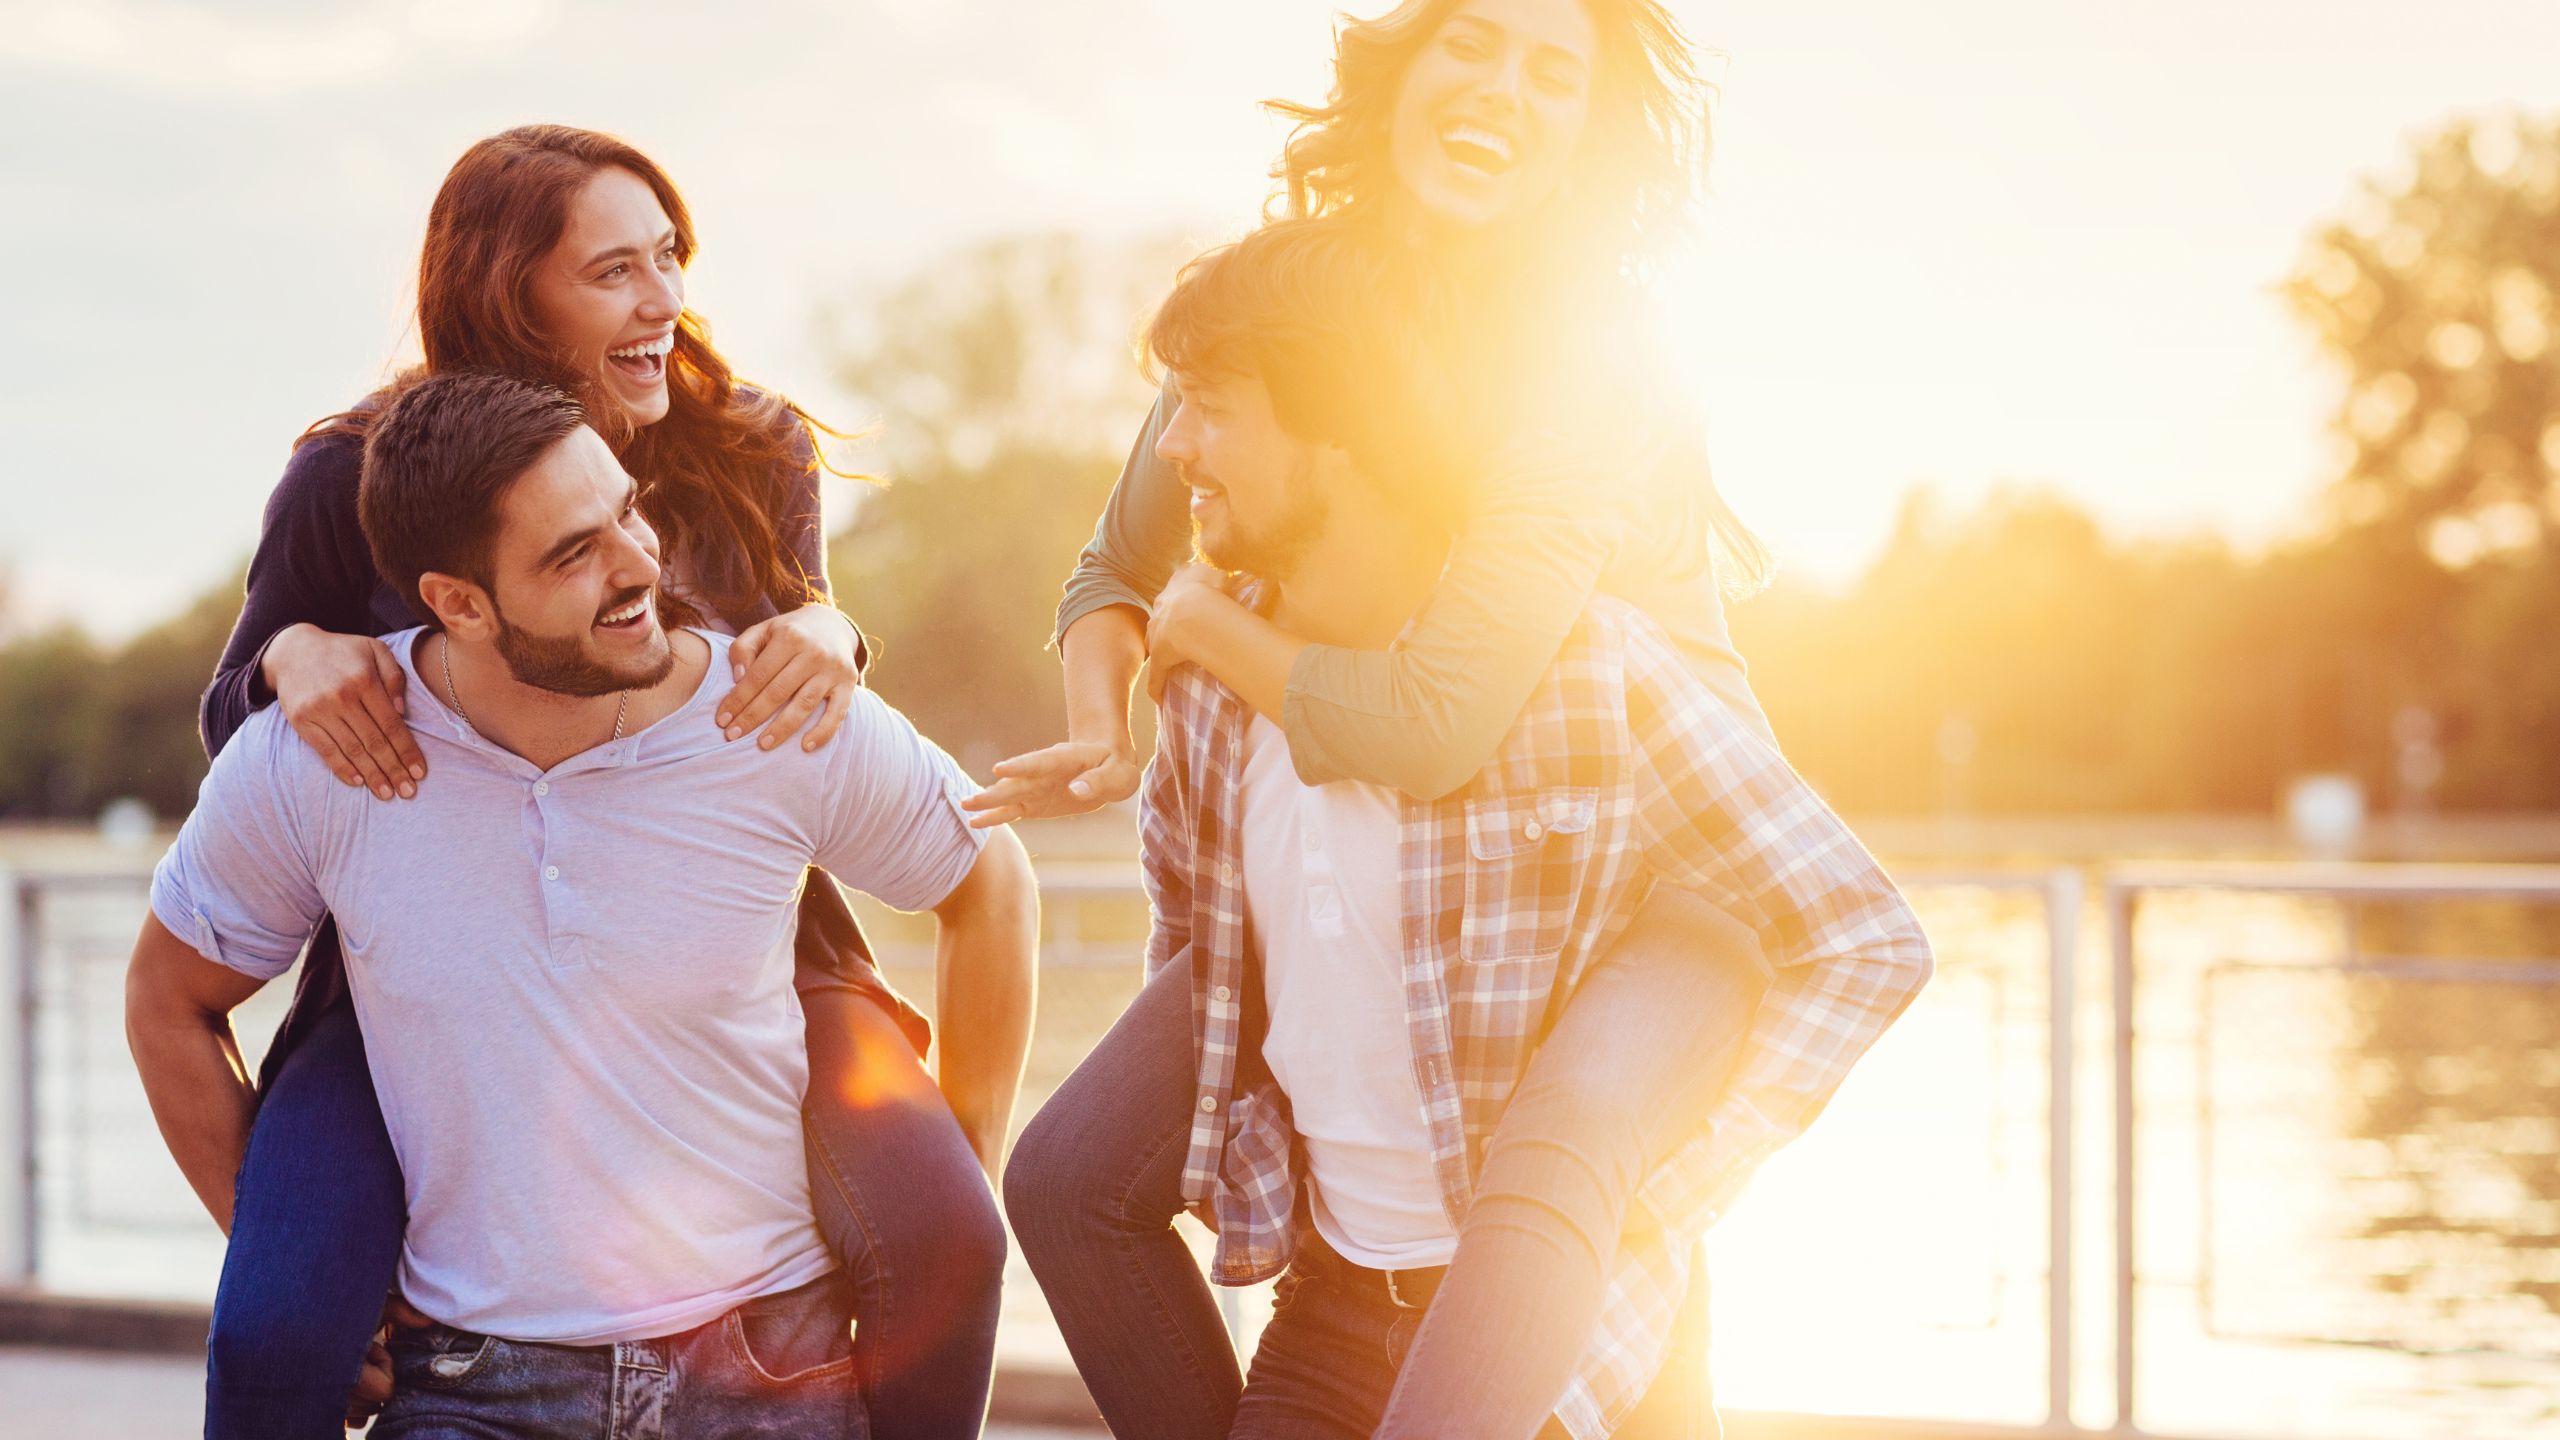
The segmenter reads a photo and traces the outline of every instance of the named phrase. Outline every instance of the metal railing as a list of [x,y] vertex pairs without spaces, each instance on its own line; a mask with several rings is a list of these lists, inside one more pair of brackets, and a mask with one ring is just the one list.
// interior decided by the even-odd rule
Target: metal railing
[[2560,903],[2560,867],[2544,865],[2375,864],[2351,862],[2216,862],[2212,863],[2120,865],[2105,872],[2103,899],[2111,960],[2113,1029],[2114,1349],[2112,1367],[2116,1431],[2137,1434],[2137,1154],[2135,917],[2142,897],[2172,891],[2217,891],[2328,900],[2341,906],[2342,953],[2331,966],[2360,966],[2359,904],[2374,901],[2506,900]]
[[[2112,1394],[2115,1434],[2136,1435],[2137,1275],[2136,917],[2144,898],[2168,892],[2218,891],[2327,900],[2342,906],[2343,953],[2308,969],[2388,973],[2400,962],[2363,957],[2354,916],[2360,902],[2462,900],[2560,902],[2560,867],[2215,863],[2115,866],[2100,872],[2099,896],[2112,983],[2105,1005],[2113,1028],[2113,1272],[2106,1287],[2113,1306]],[[2077,869],[2005,870],[1910,868],[1897,876],[1907,890],[2005,892],[2031,898],[2040,909],[2046,998],[2047,1176],[2044,1420],[2032,1428],[1973,1427],[1975,1435],[2078,1435],[2073,1420],[2075,1277],[2073,1233],[2079,942],[2089,888]],[[5,878],[12,909],[6,950],[0,950],[0,991],[12,999],[0,1037],[0,1154],[9,1157],[10,1172],[0,1179],[0,1286],[29,1283],[41,1274],[39,984],[48,905],[58,898],[143,894],[148,876],[137,871],[68,874],[21,871]],[[1125,963],[1128,947],[1092,945],[1083,939],[1082,908],[1089,903],[1125,907],[1138,895],[1135,866],[1123,863],[1044,866],[1043,890],[1053,915],[1048,961],[1054,964]],[[2501,966],[2499,980],[2541,977]]]

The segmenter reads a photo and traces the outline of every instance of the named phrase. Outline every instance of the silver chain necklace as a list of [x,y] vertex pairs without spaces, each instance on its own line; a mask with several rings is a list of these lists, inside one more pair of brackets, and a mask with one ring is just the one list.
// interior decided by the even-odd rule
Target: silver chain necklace
[[[450,706],[466,725],[477,731],[456,693],[450,661],[451,641],[448,635],[440,637],[440,659],[444,684]],[[623,735],[627,713],[630,691],[626,689],[621,691],[612,733],[607,743],[619,740]]]

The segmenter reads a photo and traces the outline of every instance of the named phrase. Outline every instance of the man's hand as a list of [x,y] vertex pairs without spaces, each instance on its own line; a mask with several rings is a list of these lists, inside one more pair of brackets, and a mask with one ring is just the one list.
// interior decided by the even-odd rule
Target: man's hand
[[985,829],[1027,818],[1052,818],[1087,813],[1135,794],[1142,769],[1131,752],[1100,743],[1070,740],[998,762],[994,768],[997,781],[962,801],[973,828]]
[[1209,564],[1191,563],[1176,571],[1156,600],[1148,618],[1145,682],[1150,699],[1161,703],[1165,678],[1179,665],[1196,662],[1197,657],[1189,643],[1204,621],[1219,612],[1241,612],[1241,605],[1234,597],[1235,577]]
[[369,1421],[392,1396],[394,1389],[391,1358],[386,1345],[393,1331],[421,1329],[433,1322],[393,1291],[387,1299],[382,1322],[368,1348],[346,1416],[347,1427],[353,1429]]

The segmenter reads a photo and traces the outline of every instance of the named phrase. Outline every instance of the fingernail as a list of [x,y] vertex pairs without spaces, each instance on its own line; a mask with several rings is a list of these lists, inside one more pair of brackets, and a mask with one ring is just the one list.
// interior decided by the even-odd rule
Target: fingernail
[[1081,798],[1090,797],[1090,788],[1086,781],[1078,780],[1070,783],[1069,788],[1071,792]]
[[760,749],[771,750],[778,742],[778,738],[769,734],[760,739],[759,745]]
[[733,680],[738,680],[743,679],[744,669],[743,665],[733,665]]
[[727,739],[734,740],[740,737],[743,733],[742,727],[730,726],[725,733]]
[[374,792],[378,799],[388,801],[392,796],[392,791],[387,787],[375,787]]
[[422,765],[414,764],[409,767],[410,776],[414,780],[423,780],[425,771]]
[[717,714],[715,718],[716,723],[724,727],[728,725],[732,717],[730,713],[723,712]]
[[403,798],[414,798],[416,792],[414,784],[404,784],[398,788]]
[[813,752],[818,746],[818,742],[813,738],[808,740],[804,740],[802,744],[803,750]]

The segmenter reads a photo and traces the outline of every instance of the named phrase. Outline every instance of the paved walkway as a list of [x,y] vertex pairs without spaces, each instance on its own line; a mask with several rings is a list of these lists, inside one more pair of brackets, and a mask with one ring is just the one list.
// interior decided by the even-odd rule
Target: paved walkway
[[[193,1358],[112,1354],[0,1346],[0,1440],[72,1440],[76,1437],[98,1437],[102,1440],[186,1440],[202,1432],[202,1365]],[[1092,1432],[994,1426],[985,1431],[985,1440],[1091,1440]]]

